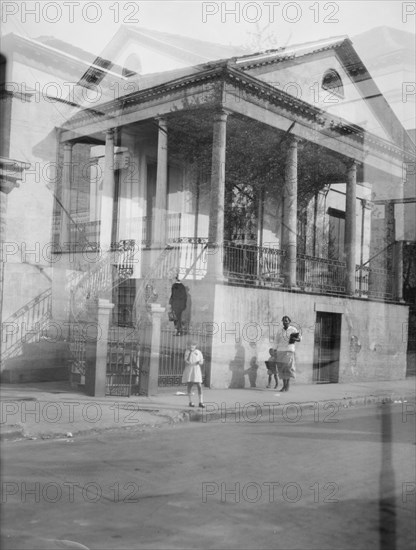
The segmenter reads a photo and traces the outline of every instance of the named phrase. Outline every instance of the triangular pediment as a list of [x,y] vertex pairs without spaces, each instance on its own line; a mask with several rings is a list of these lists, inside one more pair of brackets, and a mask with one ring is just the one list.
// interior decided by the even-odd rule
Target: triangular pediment
[[[366,68],[354,49],[349,39],[343,37],[314,44],[300,45],[237,60],[235,65],[247,73],[319,108],[326,112],[358,126],[369,132],[389,141],[402,144],[405,131],[400,122],[383,96]],[[337,85],[331,85],[331,77],[333,83],[338,79]]]

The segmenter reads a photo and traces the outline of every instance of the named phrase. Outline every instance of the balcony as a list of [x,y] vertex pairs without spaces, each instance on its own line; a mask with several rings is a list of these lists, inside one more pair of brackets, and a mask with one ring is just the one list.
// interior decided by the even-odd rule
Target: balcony
[[[285,252],[277,248],[265,247],[229,241],[225,242],[222,248],[207,249],[207,238],[189,238],[183,237],[172,240],[150,270],[153,279],[163,279],[177,273],[181,279],[203,279],[207,273],[207,264],[211,254],[222,254],[223,274],[230,283],[270,288],[279,288],[283,290],[288,288],[285,282]],[[339,296],[346,295],[345,277],[346,271],[346,263],[334,260],[314,257],[299,253],[297,257],[297,286],[301,291]],[[393,284],[393,274],[386,270],[364,266],[356,266],[356,297],[389,301],[394,301]]]

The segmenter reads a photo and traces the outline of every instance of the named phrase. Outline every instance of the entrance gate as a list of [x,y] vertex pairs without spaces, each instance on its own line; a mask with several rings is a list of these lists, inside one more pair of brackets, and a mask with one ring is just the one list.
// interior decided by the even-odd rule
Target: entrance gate
[[115,396],[124,396],[128,397],[132,394],[138,394],[140,381],[139,376],[140,375],[138,356],[138,336],[137,331],[132,328],[116,327],[111,327],[109,330],[107,352],[106,391],[106,395]]
[[182,374],[185,368],[184,359],[184,354],[189,340],[194,340],[197,344],[198,349],[202,352],[204,359],[204,364],[201,368],[203,377],[203,384],[209,387],[210,377],[210,354],[209,337],[206,332],[194,330],[189,330],[187,335],[176,336],[176,331],[169,328],[162,328],[161,339],[158,384],[159,387],[169,387],[182,385]]

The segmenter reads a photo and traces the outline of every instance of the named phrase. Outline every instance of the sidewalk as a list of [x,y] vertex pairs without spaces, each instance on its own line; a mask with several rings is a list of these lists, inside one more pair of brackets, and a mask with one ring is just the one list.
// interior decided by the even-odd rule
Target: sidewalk
[[[27,384],[4,384],[0,386],[1,407],[0,432],[2,440],[62,438],[69,440],[76,435],[98,433],[104,430],[125,429],[144,430],[185,421],[215,421],[253,422],[266,419],[272,421],[281,417],[290,422],[299,421],[303,414],[312,413],[321,419],[335,417],[341,408],[379,403],[402,403],[403,410],[408,414],[415,414],[415,400],[416,378],[412,377],[404,380],[339,384],[292,384],[289,392],[281,393],[273,389],[259,388],[231,389],[204,389],[205,409],[189,409],[185,386],[160,389],[158,395],[150,397],[139,396],[125,397],[110,396],[103,398],[90,397],[72,388],[65,382],[50,382]],[[193,400],[198,404],[198,397],[196,393]]]

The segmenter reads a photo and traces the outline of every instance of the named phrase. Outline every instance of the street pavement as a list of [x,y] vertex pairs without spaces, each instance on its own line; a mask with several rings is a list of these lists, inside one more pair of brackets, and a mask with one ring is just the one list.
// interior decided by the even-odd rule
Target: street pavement
[[416,378],[412,377],[404,380],[360,382],[344,384],[292,384],[289,392],[281,393],[273,389],[263,388],[219,389],[204,389],[205,409],[198,408],[198,396],[194,387],[195,409],[189,408],[185,385],[160,389],[158,394],[150,397],[140,396],[123,397],[109,396],[102,398],[90,397],[73,388],[66,382],[49,382],[25,384],[4,384],[0,386],[1,407],[0,432],[2,440],[30,439],[67,438],[109,430],[125,429],[146,430],[169,424],[191,421],[207,422],[214,421],[225,421],[231,417],[238,421],[252,422],[267,418],[271,420],[281,414],[288,422],[297,422],[307,411],[325,418],[335,417],[340,409],[382,403],[403,403],[403,411],[407,414],[415,414]]
[[110,430],[70,439],[24,440],[2,444],[2,517],[1,546],[3,550],[56,550],[65,548],[142,550],[224,549],[319,550],[407,550],[414,548],[416,520],[415,448],[415,414],[403,415],[405,403],[390,403],[337,409],[333,401],[327,409],[318,407],[295,422],[293,405],[285,418],[280,417],[273,423],[264,417],[254,423],[245,413],[238,422],[232,414],[227,422],[189,422],[146,431]]

